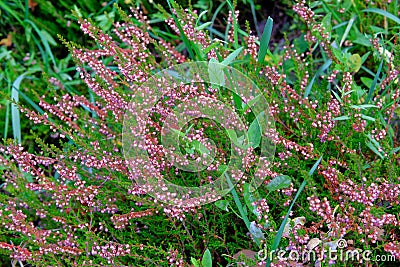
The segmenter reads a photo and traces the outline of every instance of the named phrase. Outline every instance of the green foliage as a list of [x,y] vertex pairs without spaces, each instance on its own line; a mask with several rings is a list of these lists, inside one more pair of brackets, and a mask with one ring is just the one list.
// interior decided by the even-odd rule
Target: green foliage
[[[5,142],[0,148],[0,265],[71,266],[87,266],[89,261],[100,266],[112,264],[142,266],[192,266],[199,267],[226,266],[240,261],[234,255],[243,249],[255,253],[264,248],[269,251],[293,245],[302,248],[315,244],[320,247],[337,246],[339,238],[351,239],[354,247],[373,250],[374,255],[394,253],[398,250],[399,178],[400,127],[399,86],[399,12],[397,1],[314,1],[308,6],[290,3],[304,12],[315,12],[309,18],[287,10],[293,20],[293,36],[285,35],[279,45],[272,43],[274,28],[280,18],[262,15],[263,7],[256,1],[141,1],[125,1],[118,6],[112,0],[103,7],[99,1],[10,1],[0,2],[1,39],[12,37],[12,44],[0,46],[1,76],[0,130]],[[252,149],[258,159],[262,145],[261,116],[272,116],[276,124],[276,158],[262,178],[264,182],[256,189],[250,181],[257,171],[251,162],[243,166],[244,179],[235,186],[227,172],[229,157],[212,172],[177,172],[172,166],[163,172],[172,182],[184,186],[199,186],[211,181],[209,177],[223,174],[231,187],[230,193],[212,204],[188,209],[161,204],[142,192],[131,193],[133,181],[122,156],[121,134],[123,124],[117,103],[129,102],[130,97],[139,90],[145,76],[182,61],[179,56],[187,60],[209,61],[210,87],[198,85],[198,90],[217,90],[216,95],[230,105],[248,125],[241,137],[207,120],[193,121],[182,130],[175,130],[182,151],[185,155],[202,156],[211,152],[204,142],[192,138],[200,131],[215,144],[217,157],[231,153],[230,142],[243,149]],[[231,66],[247,75],[263,92],[250,100],[224,89],[226,66]],[[101,32],[108,33],[118,47],[112,55],[103,53],[93,65],[83,61],[79,51],[85,47],[99,51],[110,51],[109,43],[100,38]],[[133,45],[118,39],[112,30],[115,22],[121,19],[143,35],[131,36]],[[53,246],[66,246],[71,241],[80,253],[40,254],[40,234]],[[129,244],[129,254],[112,257],[114,261],[91,251],[110,244],[124,251]],[[93,40],[82,34],[71,11],[79,18],[87,18],[96,26]],[[263,96],[271,107],[271,114],[254,115],[249,108]],[[128,5],[140,7],[148,18],[147,22],[138,15],[130,18],[124,11]],[[246,6],[231,23],[227,23],[229,12],[242,5]],[[91,78],[96,86],[83,84],[75,67]],[[19,250],[32,252],[34,257],[19,261],[15,256]],[[160,142],[157,125],[148,130],[154,133],[152,143]],[[267,259],[267,264],[282,264],[278,258]],[[352,266],[353,262],[336,262],[334,266]],[[95,67],[100,65],[111,73],[109,77]],[[256,27],[261,19],[265,24],[263,32]],[[163,21],[170,18],[177,31]],[[146,74],[136,80],[127,75]],[[55,201],[68,197],[64,206]],[[57,39],[60,29],[67,29]],[[50,188],[29,189],[45,185]],[[74,179],[64,178],[68,175],[76,175]],[[143,46],[147,34],[150,41]],[[26,229],[14,228],[26,224]]]

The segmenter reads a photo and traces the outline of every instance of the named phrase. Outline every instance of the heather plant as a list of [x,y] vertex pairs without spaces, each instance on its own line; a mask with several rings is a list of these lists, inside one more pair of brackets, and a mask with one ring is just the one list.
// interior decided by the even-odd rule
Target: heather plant
[[[81,30],[99,45],[93,50],[60,37],[71,53],[80,77],[87,86],[90,96],[48,83],[51,89],[44,95],[38,94],[38,108],[34,110],[18,103],[21,112],[27,119],[52,131],[56,142],[49,144],[33,131],[37,145],[36,151],[29,153],[24,145],[10,139],[1,146],[0,252],[14,264],[41,266],[201,266],[245,264],[249,266],[327,266],[387,266],[374,256],[393,255],[393,259],[400,260],[400,246],[398,242],[400,178],[398,118],[400,90],[399,84],[397,7],[391,3],[381,2],[363,12],[363,24],[379,17],[373,27],[386,27],[387,34],[373,35],[360,46],[345,42],[348,36],[358,35],[357,20],[344,22],[349,14],[323,9],[299,1],[292,6],[297,18],[305,22],[304,34],[292,40],[286,39],[283,49],[268,50],[273,20],[268,20],[260,38],[255,36],[249,26],[242,28],[238,21],[240,13],[230,1],[225,34],[212,28],[212,23],[202,21],[202,15],[169,1],[170,10],[160,9],[171,32],[180,37],[185,53],[178,53],[174,37],[169,40],[154,30],[141,10],[133,9],[127,14],[117,7],[120,21],[113,23],[112,31],[106,33],[91,20],[77,16]],[[194,187],[217,184],[216,177],[223,176],[229,184],[203,206],[199,199],[179,202],[170,191],[161,195],[154,194],[154,188],[138,182],[144,175],[157,184],[160,173],[175,185]],[[261,92],[256,93],[245,86],[242,95],[226,89],[235,70],[247,76]],[[371,252],[371,261],[362,258],[341,260],[328,258],[328,248],[351,252],[355,248]],[[188,111],[199,112],[198,107],[213,107],[215,119],[196,118],[185,124],[180,121]],[[205,65],[213,76],[201,80],[202,72],[178,71],[170,66],[189,63]],[[263,162],[263,139],[271,142],[276,159]],[[260,114],[270,122],[266,128],[258,113],[250,108],[264,98],[269,106]],[[143,158],[123,155],[138,145],[149,156],[142,169]],[[315,251],[324,256],[314,259],[295,259],[287,255]],[[221,123],[221,103],[236,113],[236,117],[226,116],[229,123]],[[175,151],[163,143],[168,129],[175,138]],[[189,161],[208,167],[195,172],[184,168]],[[242,168],[229,172],[229,161],[237,160]],[[270,258],[264,256],[279,249],[288,253]],[[142,143],[125,137],[130,136],[140,135]],[[362,4],[357,3],[353,12],[359,12]],[[151,115],[143,119],[139,115],[146,111]],[[252,183],[254,177],[260,178],[262,184]],[[261,174],[256,168],[261,161]],[[165,194],[173,200],[165,202]],[[219,38],[210,38],[211,31]],[[130,119],[135,119],[137,123],[129,124]]]
[[[33,94],[29,88],[35,88],[37,94],[42,95],[47,93],[47,87],[46,80],[50,77],[49,81],[56,88],[62,87],[71,92],[85,94],[87,90],[83,87],[75,70],[74,62],[66,47],[57,41],[57,35],[62,28],[63,35],[71,41],[83,42],[87,45],[95,44],[81,34],[79,25],[72,23],[71,7],[82,16],[94,18],[102,29],[108,29],[115,12],[114,8],[110,5],[103,6],[95,1],[61,1],[54,3],[47,1],[10,1],[0,1],[0,11],[1,15],[0,22],[0,58],[1,62],[0,75],[0,82],[2,99],[0,109],[0,129],[2,138],[12,138],[22,141],[29,151],[34,151],[35,147],[34,137],[28,133],[32,129],[48,142],[52,141],[50,132],[40,125],[35,125],[28,120],[20,120],[21,116],[17,107],[13,102],[20,102],[40,112],[40,108],[37,105],[39,99]],[[108,16],[104,16],[104,11],[108,11]],[[41,75],[46,72],[46,79]]]

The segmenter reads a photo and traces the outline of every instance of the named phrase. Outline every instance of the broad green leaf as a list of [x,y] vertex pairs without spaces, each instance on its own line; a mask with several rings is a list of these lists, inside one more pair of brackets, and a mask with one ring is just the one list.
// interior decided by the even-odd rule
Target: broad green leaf
[[199,263],[195,258],[191,257],[191,264],[195,267],[200,267],[200,264]]
[[83,16],[79,8],[74,4],[73,8],[74,6],[74,13],[75,11],[78,17],[83,17]]
[[222,44],[218,41],[216,41],[212,43],[212,44],[203,50],[204,54],[208,54],[212,49]]
[[250,125],[247,133],[249,142],[253,148],[257,148],[260,144],[262,135],[262,132],[260,126],[259,121],[261,121],[261,117],[264,116],[264,112],[261,112],[253,121]]
[[350,56],[349,61],[349,66],[353,72],[358,72],[361,67],[362,63],[362,60],[359,54],[354,54]]
[[328,13],[322,20],[321,24],[325,27],[326,31],[329,35],[329,39],[330,39],[332,28],[331,20],[332,16],[332,13]]
[[24,178],[27,182],[32,183],[34,182],[33,176],[29,173],[23,172],[23,176]]
[[190,258],[190,261],[194,267],[200,267],[200,263],[194,258]]
[[344,58],[342,50],[339,48],[332,48],[332,50],[331,50],[333,54],[339,61],[343,63],[345,62],[345,58]]
[[210,82],[212,83],[220,86],[224,86],[225,84],[225,77],[224,72],[223,70],[225,66],[219,63],[214,59],[211,59],[208,65],[208,71]]
[[240,144],[238,142],[238,138],[235,130],[231,129],[227,129],[226,131],[228,136],[233,143],[237,146],[240,147]]
[[279,189],[288,188],[291,184],[291,177],[290,177],[286,175],[281,175],[272,179],[266,186],[269,191],[274,191]]
[[233,98],[235,105],[236,108],[239,112],[242,108],[243,104],[243,102],[241,98],[237,93],[232,91]]
[[257,217],[261,215],[260,214],[257,210],[257,208],[253,203],[259,200],[259,197],[257,195],[257,191],[255,191],[254,187],[253,189],[249,183],[245,183],[244,186],[244,197],[245,203],[251,212],[257,216]]
[[228,207],[229,205],[229,201],[225,200],[219,200],[214,203],[215,205],[216,206],[222,210],[227,211],[229,211]]
[[235,131],[231,129],[229,129],[227,130],[226,131],[228,135],[228,136],[233,143],[238,147],[244,149],[246,149],[251,146],[248,143],[245,147],[244,145],[244,142],[245,136],[243,135],[239,137],[237,137],[237,135]]
[[227,56],[221,63],[222,64],[226,66],[230,65],[240,53],[243,49],[243,47],[241,47],[237,49]]
[[355,38],[351,41],[354,43],[355,43],[368,47],[372,46],[369,40],[372,36],[364,34],[361,33],[358,29],[354,28],[355,30]]
[[388,34],[390,33],[386,30],[380,27],[378,27],[373,25],[369,25],[370,29],[377,34],[381,33],[382,34]]
[[252,104],[254,104],[258,101],[263,97],[263,94],[260,94],[256,96],[252,99],[246,103],[243,103],[242,107],[243,109],[243,111],[248,111],[246,110],[254,105]]
[[346,115],[345,115],[343,116],[342,116],[334,118],[332,119],[335,121],[347,120],[351,118],[350,117]]
[[206,146],[204,146],[201,142],[197,140],[193,140],[191,143],[197,151],[198,151],[202,154],[205,154],[210,155],[210,151],[208,150]]
[[379,143],[380,142],[378,142],[369,135],[367,135],[367,136],[370,141],[365,143],[367,144],[366,145],[377,155],[382,159],[384,159],[384,157],[382,153],[378,151],[380,150],[378,149],[381,149],[381,147]]
[[355,86],[355,91],[357,96],[358,96],[359,99],[363,97],[366,93],[365,90],[364,90],[359,86],[355,85],[354,88]]
[[187,139],[187,135],[186,137],[185,133],[182,132],[173,128],[169,129],[179,135],[179,137],[186,139]]
[[218,171],[222,173],[226,171],[228,167],[229,166],[225,165],[222,164],[218,166]]
[[46,31],[42,29],[40,32],[49,43],[50,44],[53,46],[57,46],[57,43],[51,35]]
[[212,259],[211,254],[209,250],[210,249],[206,249],[206,250],[203,255],[202,260],[202,267],[212,267]]
[[362,77],[360,78],[362,83],[367,87],[370,88],[372,84],[373,80],[373,79],[366,77]]
[[365,53],[362,57],[361,65],[362,64],[367,60],[367,59],[370,53],[371,52],[369,52]]

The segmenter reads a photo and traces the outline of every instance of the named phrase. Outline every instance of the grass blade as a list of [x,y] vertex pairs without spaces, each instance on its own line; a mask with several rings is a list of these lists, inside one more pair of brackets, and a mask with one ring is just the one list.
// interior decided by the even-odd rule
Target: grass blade
[[319,76],[331,65],[332,61],[333,60],[327,60],[318,70],[306,88],[304,95],[304,98],[308,97],[311,92],[311,90],[316,78]]
[[29,13],[29,0],[25,0],[25,4],[24,11],[25,20],[28,19]]
[[44,114],[44,110],[41,108],[35,103],[26,95],[21,91],[17,89],[16,89],[21,97],[26,101],[38,112],[40,112],[38,113],[42,115]]
[[4,10],[12,16],[22,25],[23,23],[19,16],[18,17],[18,13],[14,12],[5,1],[0,1],[0,8],[4,9]]
[[[230,9],[232,13],[232,18],[234,30],[234,47],[236,50],[239,46],[238,41],[238,29],[239,29],[236,16],[235,13],[235,8],[230,0],[226,0]],[[229,40],[224,40],[227,41]]]
[[257,34],[258,37],[260,37],[260,33],[258,28],[258,24],[256,15],[254,2],[253,0],[249,0],[251,8],[251,10],[252,14],[255,27]]
[[370,8],[362,10],[362,12],[369,12],[379,14],[388,18],[394,21],[398,24],[400,24],[400,18],[384,10],[376,8]]
[[[307,182],[305,179],[300,186],[296,194],[294,199],[291,204],[287,213],[284,219],[281,224],[276,236],[274,240],[270,251],[273,251],[277,249],[280,243],[284,229],[289,217],[289,215],[296,201],[300,195],[304,188]],[[312,176],[322,159],[322,155],[313,166],[309,172],[309,175]],[[271,259],[272,258],[268,257],[266,265],[266,267],[269,267],[271,263]]]
[[263,64],[265,60],[265,57],[267,53],[268,47],[270,40],[272,32],[273,24],[273,19],[270,17],[268,17],[268,19],[264,28],[262,36],[260,42],[260,47],[258,55],[258,62],[259,64]]
[[189,55],[192,59],[195,59],[195,55],[192,49],[192,47],[191,43],[188,39],[184,32],[182,27],[178,19],[174,14],[173,9],[173,5],[172,7],[171,3],[174,4],[176,3],[172,0],[167,0],[168,5],[170,9],[172,18],[173,18],[175,23],[178,28],[180,35],[188,51]]
[[[18,143],[21,143],[21,134],[20,115],[20,111],[18,106],[17,105],[19,101],[19,95],[23,96],[24,99],[29,103],[35,107],[35,106],[41,110],[43,115],[43,110],[34,103],[31,99],[21,92],[20,87],[22,80],[26,78],[26,75],[31,74],[40,70],[39,66],[36,68],[32,68],[31,70],[27,71],[19,76],[17,78],[12,84],[11,93],[11,100],[15,103],[11,103],[11,118],[13,133],[14,140]],[[5,132],[5,138],[6,136],[7,132],[6,134]],[[5,115],[8,115],[8,111],[7,114]],[[7,122],[8,124],[8,119]]]
[[[39,36],[47,53],[47,54],[50,58],[53,63],[54,66],[58,65],[56,64],[54,56],[52,52],[49,44],[47,40],[40,30],[37,27],[32,21],[28,20],[24,20],[24,22],[30,24],[32,27],[36,32]],[[44,55],[43,55],[44,57],[46,56]]]
[[344,42],[346,39],[350,31],[350,30],[354,23],[357,17],[358,16],[353,16],[349,21],[346,28],[339,45],[341,47]]
[[[213,32],[215,32],[211,30],[211,29],[215,30],[212,27],[217,16],[226,3],[227,2],[222,2],[218,7],[215,12],[213,16],[211,21],[212,23],[210,27],[208,28],[207,28],[210,32],[210,38],[212,41],[213,37]],[[219,35],[219,37],[224,38],[223,34]]]
[[243,49],[243,47],[241,47],[237,49],[227,56],[221,63],[223,65],[227,66],[231,64],[240,53]]
[[[231,193],[234,199],[235,203],[244,222],[249,232],[252,233],[250,226],[250,222],[244,210],[238,195],[228,175],[226,172],[224,174],[226,178],[231,189]],[[257,237],[253,236],[253,238],[258,247],[260,247],[260,243]]]
[[375,90],[376,85],[382,69],[384,60],[383,58],[378,68],[377,73],[376,73],[373,81],[370,88],[369,89],[368,95],[367,95],[365,103],[367,104],[371,99],[372,97],[372,95]]
[[14,81],[12,85],[11,96],[11,100],[16,103],[11,103],[11,119],[12,123],[13,135],[15,142],[20,144],[21,142],[21,135],[20,116],[20,112],[19,107],[15,104],[19,102],[19,93],[18,93],[21,82],[24,78],[26,74],[22,74]]
[[4,139],[6,139],[8,134],[8,128],[9,120],[10,104],[11,103],[7,102],[6,107],[5,121],[4,134]]

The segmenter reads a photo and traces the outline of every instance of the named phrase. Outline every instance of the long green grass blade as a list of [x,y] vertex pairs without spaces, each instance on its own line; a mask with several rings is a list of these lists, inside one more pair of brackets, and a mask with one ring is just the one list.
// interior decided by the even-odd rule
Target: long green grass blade
[[258,28],[258,24],[256,14],[255,5],[253,0],[249,0],[252,14],[253,18],[253,20],[257,34],[258,37],[260,37],[260,32]]
[[375,90],[376,85],[380,75],[383,65],[384,59],[382,59],[380,64],[376,73],[373,81],[369,90],[368,94],[366,98],[366,105],[371,100],[373,93]]
[[49,44],[46,38],[39,29],[32,21],[28,20],[24,20],[25,23],[27,23],[32,26],[32,27],[36,32],[39,36],[47,54],[50,58],[53,63],[54,67],[55,66],[57,65],[55,61],[55,59]]
[[304,98],[308,97],[311,92],[312,87],[317,77],[318,77],[331,65],[332,61],[333,60],[327,60],[318,70],[308,85],[305,90],[304,97]]
[[192,49],[191,43],[188,39],[184,32],[182,27],[178,19],[175,15],[173,11],[173,4],[175,4],[176,3],[172,0],[167,0],[168,5],[171,11],[171,15],[174,20],[175,23],[178,28],[180,35],[188,51],[189,55],[192,59],[195,59],[195,57],[194,53]]
[[369,12],[379,14],[388,18],[394,21],[398,24],[400,24],[400,18],[384,10],[376,8],[370,8],[362,10],[362,12]]
[[25,20],[27,20],[29,15],[29,0],[25,0],[24,12]]
[[42,115],[44,114],[44,110],[41,108],[35,103],[26,95],[21,91],[17,89],[16,89],[21,97],[27,102],[38,112],[40,112],[38,113]]
[[23,80],[25,76],[26,75],[22,74],[14,81],[12,85],[11,96],[11,100],[16,103],[11,103],[11,118],[13,133],[14,141],[17,143],[21,143],[21,135],[20,116],[20,112],[19,107],[15,104],[19,102],[19,96],[18,91],[22,80]]
[[338,46],[342,46],[342,45],[346,39],[350,31],[350,30],[354,23],[357,18],[357,16],[353,16],[349,21],[346,28],[344,33],[340,42],[340,45]]
[[[300,186],[296,194],[294,199],[291,204],[287,213],[284,219],[281,224],[279,229],[274,240],[270,251],[275,251],[278,247],[280,243],[285,226],[287,223],[289,216],[294,205],[296,201],[305,187],[305,186],[307,182],[305,179]],[[309,172],[309,176],[312,176],[322,159],[322,155],[313,166]],[[266,267],[269,267],[271,263],[271,259],[272,258],[268,257],[266,265]]]
[[272,32],[273,24],[273,19],[270,17],[268,17],[268,19],[264,28],[262,36],[260,42],[260,46],[258,56],[258,62],[259,64],[263,64],[265,60],[265,56],[266,56],[270,40]]
[[322,1],[323,8],[324,8],[327,14],[329,14],[329,13],[333,16],[336,21],[341,22],[341,20],[338,14],[328,5],[327,4],[325,1]]
[[11,100],[16,103],[11,103],[11,118],[13,133],[14,140],[18,143],[21,143],[21,132],[20,115],[20,111],[18,106],[17,105],[19,102],[19,95],[23,96],[23,97],[26,101],[32,105],[32,104],[41,110],[43,115],[43,110],[42,110],[30,99],[24,94],[21,92],[20,87],[22,80],[26,78],[26,75],[31,74],[35,72],[40,71],[40,67],[35,67],[28,71],[27,71],[19,76],[17,78],[12,84],[11,93]]
[[[225,6],[226,2],[223,1],[218,7],[213,15],[211,22],[212,22],[211,26],[208,28],[207,28],[210,32],[210,39],[213,39],[213,32],[215,35],[215,32],[210,29],[212,29],[219,33],[219,32],[212,28],[213,25],[217,16],[224,6]],[[222,37],[223,39],[223,35],[220,33],[219,37]]]
[[241,47],[237,49],[227,56],[221,63],[222,64],[226,66],[230,65],[240,53],[243,49],[243,47]]
[[238,31],[239,27],[237,21],[237,19],[235,13],[235,8],[233,4],[230,0],[226,0],[230,9],[232,13],[233,26],[234,30],[234,48],[237,49],[239,45],[238,42]]
[[[243,206],[235,189],[234,186],[231,181],[229,176],[225,172],[224,174],[231,189],[231,193],[234,199],[235,203],[244,222],[249,232],[252,233],[251,229],[250,228],[250,222],[244,210]],[[253,238],[258,247],[260,247],[260,243],[257,237],[253,236]]]
[[4,10],[10,14],[12,16],[13,16],[22,26],[23,22],[19,16],[18,17],[18,13],[14,12],[5,1],[0,1],[0,8]]
[[6,105],[5,123],[4,132],[4,139],[6,139],[8,134],[8,130],[9,118],[10,108],[10,104],[9,101]]

